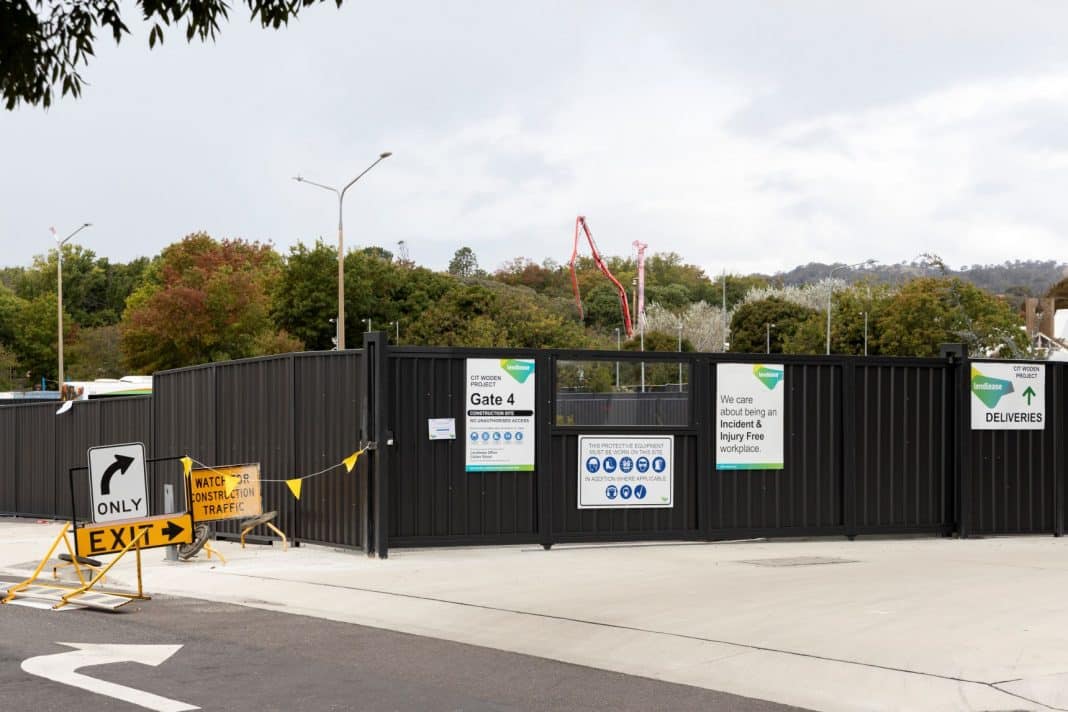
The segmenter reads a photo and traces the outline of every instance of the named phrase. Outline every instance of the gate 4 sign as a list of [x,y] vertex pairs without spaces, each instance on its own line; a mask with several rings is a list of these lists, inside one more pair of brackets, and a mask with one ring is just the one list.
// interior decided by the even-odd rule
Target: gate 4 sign
[[535,361],[531,359],[466,359],[466,456],[465,471],[470,472],[503,471],[533,471],[535,466],[534,418],[535,410]]
[[971,429],[998,430],[1044,430],[1045,402],[1045,364],[982,362],[972,362],[970,385],[971,395]]
[[256,464],[226,466],[207,469],[193,469],[190,475],[189,485],[192,513],[197,523],[235,518],[247,518],[262,515],[262,503],[260,485],[260,465]]
[[90,498],[92,510],[92,521],[96,523],[147,517],[149,513],[144,447],[142,443],[124,444],[90,448],[88,454],[90,481]]
[[182,513],[135,520],[80,527],[75,530],[75,543],[77,555],[81,557],[118,553],[137,538],[143,532],[148,532],[140,541],[140,548],[145,549],[180,544],[192,543],[193,523],[189,513]]

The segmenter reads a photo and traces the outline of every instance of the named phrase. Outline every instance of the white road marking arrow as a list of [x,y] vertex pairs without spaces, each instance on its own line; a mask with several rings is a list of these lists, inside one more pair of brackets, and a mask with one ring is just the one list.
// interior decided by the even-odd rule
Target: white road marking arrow
[[121,700],[159,712],[184,712],[201,709],[186,703],[155,695],[145,691],[101,680],[76,672],[79,668],[121,662],[134,662],[146,665],[158,666],[177,652],[183,645],[134,645],[112,644],[70,643],[56,643],[77,649],[72,651],[30,658],[22,662],[21,667],[25,672],[57,682]]

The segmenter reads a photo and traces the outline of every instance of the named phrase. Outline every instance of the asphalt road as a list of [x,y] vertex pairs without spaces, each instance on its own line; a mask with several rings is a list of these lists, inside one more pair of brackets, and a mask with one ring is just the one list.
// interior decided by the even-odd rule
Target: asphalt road
[[131,687],[207,710],[248,711],[345,710],[493,711],[504,710],[727,710],[743,712],[779,712],[797,708],[727,694],[468,645],[284,613],[181,598],[159,597],[147,602],[133,602],[116,614],[85,610],[53,611],[10,605],[0,607],[0,707],[11,710],[62,711],[86,709],[103,712],[136,710],[143,708],[29,674],[20,667],[25,659],[72,651],[57,642],[157,645],[181,645],[180,649],[157,667],[123,661],[79,669],[81,674]]

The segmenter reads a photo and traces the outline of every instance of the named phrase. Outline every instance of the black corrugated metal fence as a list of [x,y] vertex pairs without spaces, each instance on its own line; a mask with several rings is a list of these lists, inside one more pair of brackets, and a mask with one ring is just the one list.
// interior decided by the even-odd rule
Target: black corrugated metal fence
[[[1043,430],[971,430],[968,422],[970,362],[951,348],[943,359],[876,358],[390,347],[381,333],[371,333],[358,351],[293,354],[206,365],[155,374],[152,397],[80,402],[61,416],[52,403],[0,407],[0,513],[65,518],[72,512],[67,470],[84,465],[89,446],[144,441],[150,457],[190,456],[209,465],[260,462],[266,479],[281,479],[322,470],[365,445],[368,451],[354,472],[307,479],[299,501],[280,483],[264,483],[264,508],[279,511],[279,526],[296,540],[359,547],[385,557],[390,546],[564,542],[903,533],[1062,533],[1068,497],[1063,439],[1068,399],[1067,364],[1046,363],[1046,422]],[[536,363],[535,468],[533,472],[465,472],[466,363],[468,358],[532,358]],[[783,470],[716,470],[717,363],[763,363],[769,360],[785,365]],[[675,451],[673,504],[667,509],[578,509],[578,437],[597,435],[673,435]],[[643,393],[619,388],[620,364],[632,370],[642,363],[672,378]],[[172,464],[152,467],[153,497],[160,503],[163,483],[181,484],[181,468]],[[428,438],[429,419],[455,418],[456,440]],[[613,369],[617,388],[599,390],[583,386],[595,370]],[[87,493],[80,480],[73,499],[80,518],[86,511]],[[231,522],[217,527],[221,533],[237,531]]]

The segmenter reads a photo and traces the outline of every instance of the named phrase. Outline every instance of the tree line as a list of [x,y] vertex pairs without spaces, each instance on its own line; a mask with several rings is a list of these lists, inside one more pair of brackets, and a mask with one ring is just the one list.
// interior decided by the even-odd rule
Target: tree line
[[[116,264],[79,245],[63,246],[65,377],[80,380],[144,373],[201,363],[302,350],[332,349],[337,308],[337,249],[321,241],[297,244],[283,254],[266,244],[194,233],[172,244],[156,256]],[[787,285],[781,276],[709,274],[674,253],[659,253],[646,259],[645,349],[791,353],[822,353],[825,347],[827,298],[831,299],[833,353],[864,353],[866,320],[868,353],[898,356],[931,356],[942,342],[965,341],[975,351],[1017,356],[1029,353],[1019,313],[1011,298],[993,296],[956,273],[921,274],[892,285],[876,279],[851,284],[824,279],[801,287]],[[639,348],[639,341],[624,339],[618,294],[587,257],[576,265],[585,318],[581,320],[574,304],[568,267],[552,260],[514,259],[490,274],[481,268],[473,249],[460,247],[444,272],[431,270],[372,245],[345,254],[346,333],[356,335],[371,326],[403,344],[488,347]],[[55,250],[27,266],[0,268],[0,391],[44,383],[55,388],[57,309]],[[608,257],[609,266],[632,298],[637,266],[633,258]]]

